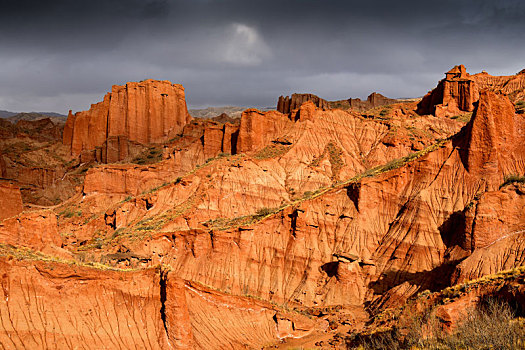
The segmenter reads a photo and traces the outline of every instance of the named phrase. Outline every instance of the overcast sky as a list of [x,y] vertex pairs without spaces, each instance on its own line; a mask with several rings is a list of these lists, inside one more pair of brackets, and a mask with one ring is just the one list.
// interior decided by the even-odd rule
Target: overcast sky
[[0,0],[0,110],[23,111],[51,111],[63,113],[88,109],[91,103],[99,102],[112,85],[149,78],[167,80],[184,85],[189,106],[196,107],[231,105],[263,107],[276,105],[277,96],[309,91],[329,100],[357,97],[363,98],[375,90],[389,97],[418,97],[433,88],[446,70],[457,64],[465,64],[470,73],[485,70],[494,75],[511,75],[525,68],[525,0],[507,0],[376,1],[242,0],[56,0]]

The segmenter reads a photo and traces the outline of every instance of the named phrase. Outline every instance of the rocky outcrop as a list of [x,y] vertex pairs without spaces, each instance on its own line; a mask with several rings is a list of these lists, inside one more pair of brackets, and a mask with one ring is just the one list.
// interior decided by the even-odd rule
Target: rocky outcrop
[[23,204],[21,195],[19,187],[8,182],[4,181],[0,181],[0,220],[16,215],[23,211]]
[[58,255],[57,252],[60,253],[58,249],[62,244],[62,239],[58,232],[57,217],[51,211],[36,211],[24,213],[16,217],[12,217],[0,222],[0,243],[16,246],[21,246],[40,251],[45,251],[54,255]]
[[525,219],[522,214],[525,209],[525,185],[518,183],[506,185],[495,191],[486,192],[471,204],[465,214],[465,233],[463,247],[473,253],[457,266],[452,277],[452,283],[460,283],[504,270],[522,266],[525,262],[525,257],[522,253],[525,249]]
[[516,117],[514,107],[507,97],[490,91],[485,90],[481,92],[476,112],[466,128],[468,143],[465,151],[466,165],[469,172],[479,173],[486,177],[493,175],[499,175],[499,182],[503,174],[512,174],[521,173],[522,167],[520,160],[525,156],[523,143],[525,139],[519,131],[524,125],[523,118]]
[[105,96],[102,102],[92,105],[90,110],[74,114],[70,113],[64,129],[63,143],[70,146],[73,155],[78,155],[85,151],[91,151],[98,147],[105,147],[106,161],[122,160],[127,156],[126,147],[126,141],[133,141],[143,144],[164,142],[177,135],[191,119],[187,111],[183,86],[164,81],[146,80],[138,83],[130,82],[123,86],[113,86],[112,91]]
[[391,104],[398,102],[397,100],[388,98],[378,93],[374,92],[368,96],[366,100],[363,101],[358,98],[351,98],[347,100],[350,108],[357,110],[361,112],[374,108]]
[[327,101],[312,94],[294,94],[290,97],[286,96],[287,97],[280,96],[278,100],[277,109],[280,112],[284,114],[289,114],[293,111],[298,109],[305,102],[310,101],[317,107],[323,109],[341,109],[345,110],[352,109],[361,112],[374,108],[400,102],[397,100],[388,98],[378,93],[374,92],[367,97],[364,101],[358,98],[350,98],[346,100],[332,101]]
[[279,97],[277,105],[277,111],[284,114],[288,114],[297,109],[305,102],[310,101],[314,103],[318,108],[325,109],[329,108],[329,105],[327,101],[315,95],[311,94],[298,94],[294,93],[291,97],[287,96],[286,97],[282,96]]
[[281,113],[272,111],[263,113],[255,109],[247,109],[242,115],[238,138],[236,148],[237,153],[241,153],[251,151],[261,147],[267,144],[278,135],[282,133],[287,127],[292,125],[293,123],[288,117]]
[[[475,135],[484,135],[495,144],[511,145],[519,139],[500,141],[498,133],[486,132],[486,124],[479,122],[487,118],[498,125],[495,115],[509,111],[507,97],[488,92],[483,94],[474,116],[462,133],[414,161],[393,160],[403,155],[401,144],[390,146],[381,142],[390,134],[387,125],[340,110],[319,110],[309,101],[299,108],[297,122],[278,112],[246,111],[241,122],[238,147],[242,150],[242,139],[250,140],[242,156],[216,160],[146,197],[151,210],[132,209],[132,202],[121,208],[134,218],[132,222],[118,221],[134,230],[151,230],[158,234],[136,244],[125,242],[126,247],[143,256],[155,256],[171,266],[184,278],[236,294],[247,293],[267,300],[311,307],[370,302],[393,287],[405,285],[390,293],[393,299],[405,300],[421,288],[437,288],[436,283],[446,284],[454,268],[446,266],[458,260],[462,248],[461,259],[473,253],[457,240],[456,231],[465,228],[463,214],[480,193],[499,185],[509,164],[514,164],[516,171],[520,171],[522,152],[507,159],[503,146],[493,149],[500,165],[489,172],[483,170],[492,166],[493,161],[485,158]],[[345,185],[341,183],[382,163],[386,167]],[[270,216],[258,222],[258,208]],[[170,236],[175,246],[160,246]],[[267,140],[260,136],[261,130],[270,130]],[[314,191],[324,189],[323,196],[314,197]],[[281,154],[268,145],[283,147]],[[217,145],[219,137],[209,137]],[[510,124],[504,116],[501,122]]]
[[508,95],[514,102],[523,97],[525,93],[525,74],[519,73],[513,76],[492,76],[485,72],[472,75],[468,74],[465,67],[462,64],[453,68],[445,74],[445,79],[441,80],[436,88],[425,95],[418,105],[417,112],[422,115],[431,114],[449,117],[474,110],[475,104],[478,100],[482,90],[488,90]]
[[20,120],[16,123],[15,127],[19,130],[19,133],[23,133],[30,134],[34,138],[41,140],[58,140],[62,138],[62,126],[52,122],[50,118],[41,119],[32,121],[26,120]]

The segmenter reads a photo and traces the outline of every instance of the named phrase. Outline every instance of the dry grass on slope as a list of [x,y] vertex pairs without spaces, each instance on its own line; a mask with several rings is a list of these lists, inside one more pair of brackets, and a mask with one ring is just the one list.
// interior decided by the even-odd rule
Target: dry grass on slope
[[434,294],[427,291],[420,293],[417,298],[397,309],[388,309],[377,315],[364,332],[353,334],[347,339],[347,346],[351,349],[440,349],[525,349],[525,319],[518,314],[519,308],[515,308],[515,303],[499,298],[490,292],[480,295],[479,301],[474,308],[464,310],[459,323],[448,332],[442,321],[436,315],[436,311],[439,306],[449,304],[471,293],[477,294],[484,289],[498,291],[503,290],[504,286],[515,290],[525,282],[525,265],[513,269],[500,272],[450,287]]

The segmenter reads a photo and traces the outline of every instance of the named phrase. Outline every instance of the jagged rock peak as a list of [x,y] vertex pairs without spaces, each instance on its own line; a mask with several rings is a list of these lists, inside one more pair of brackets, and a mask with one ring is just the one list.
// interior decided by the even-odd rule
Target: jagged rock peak
[[290,97],[286,96],[286,97],[280,95],[277,106],[277,111],[278,111],[284,114],[288,114],[297,109],[304,103],[308,101],[312,101],[317,107],[325,109],[329,109],[329,102],[313,94],[305,94],[307,93],[299,94],[295,93]]

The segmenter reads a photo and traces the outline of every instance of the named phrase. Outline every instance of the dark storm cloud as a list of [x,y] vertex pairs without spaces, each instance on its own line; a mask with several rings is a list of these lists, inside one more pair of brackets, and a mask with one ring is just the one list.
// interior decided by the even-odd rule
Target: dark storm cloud
[[272,106],[278,95],[294,92],[313,92],[330,100],[353,96],[364,97],[373,90],[393,97],[422,95],[436,84],[444,71],[456,64],[463,63],[472,73],[484,69],[494,74],[512,74],[524,68],[525,1],[454,0],[436,1],[323,1],[301,0],[282,1],[210,0],[96,0],[84,1],[60,0],[54,1],[2,0],[0,7],[0,109],[23,110],[53,110],[60,111],[85,109],[99,100],[112,85],[147,78],[165,79],[184,84],[189,104],[197,106],[216,105]]

